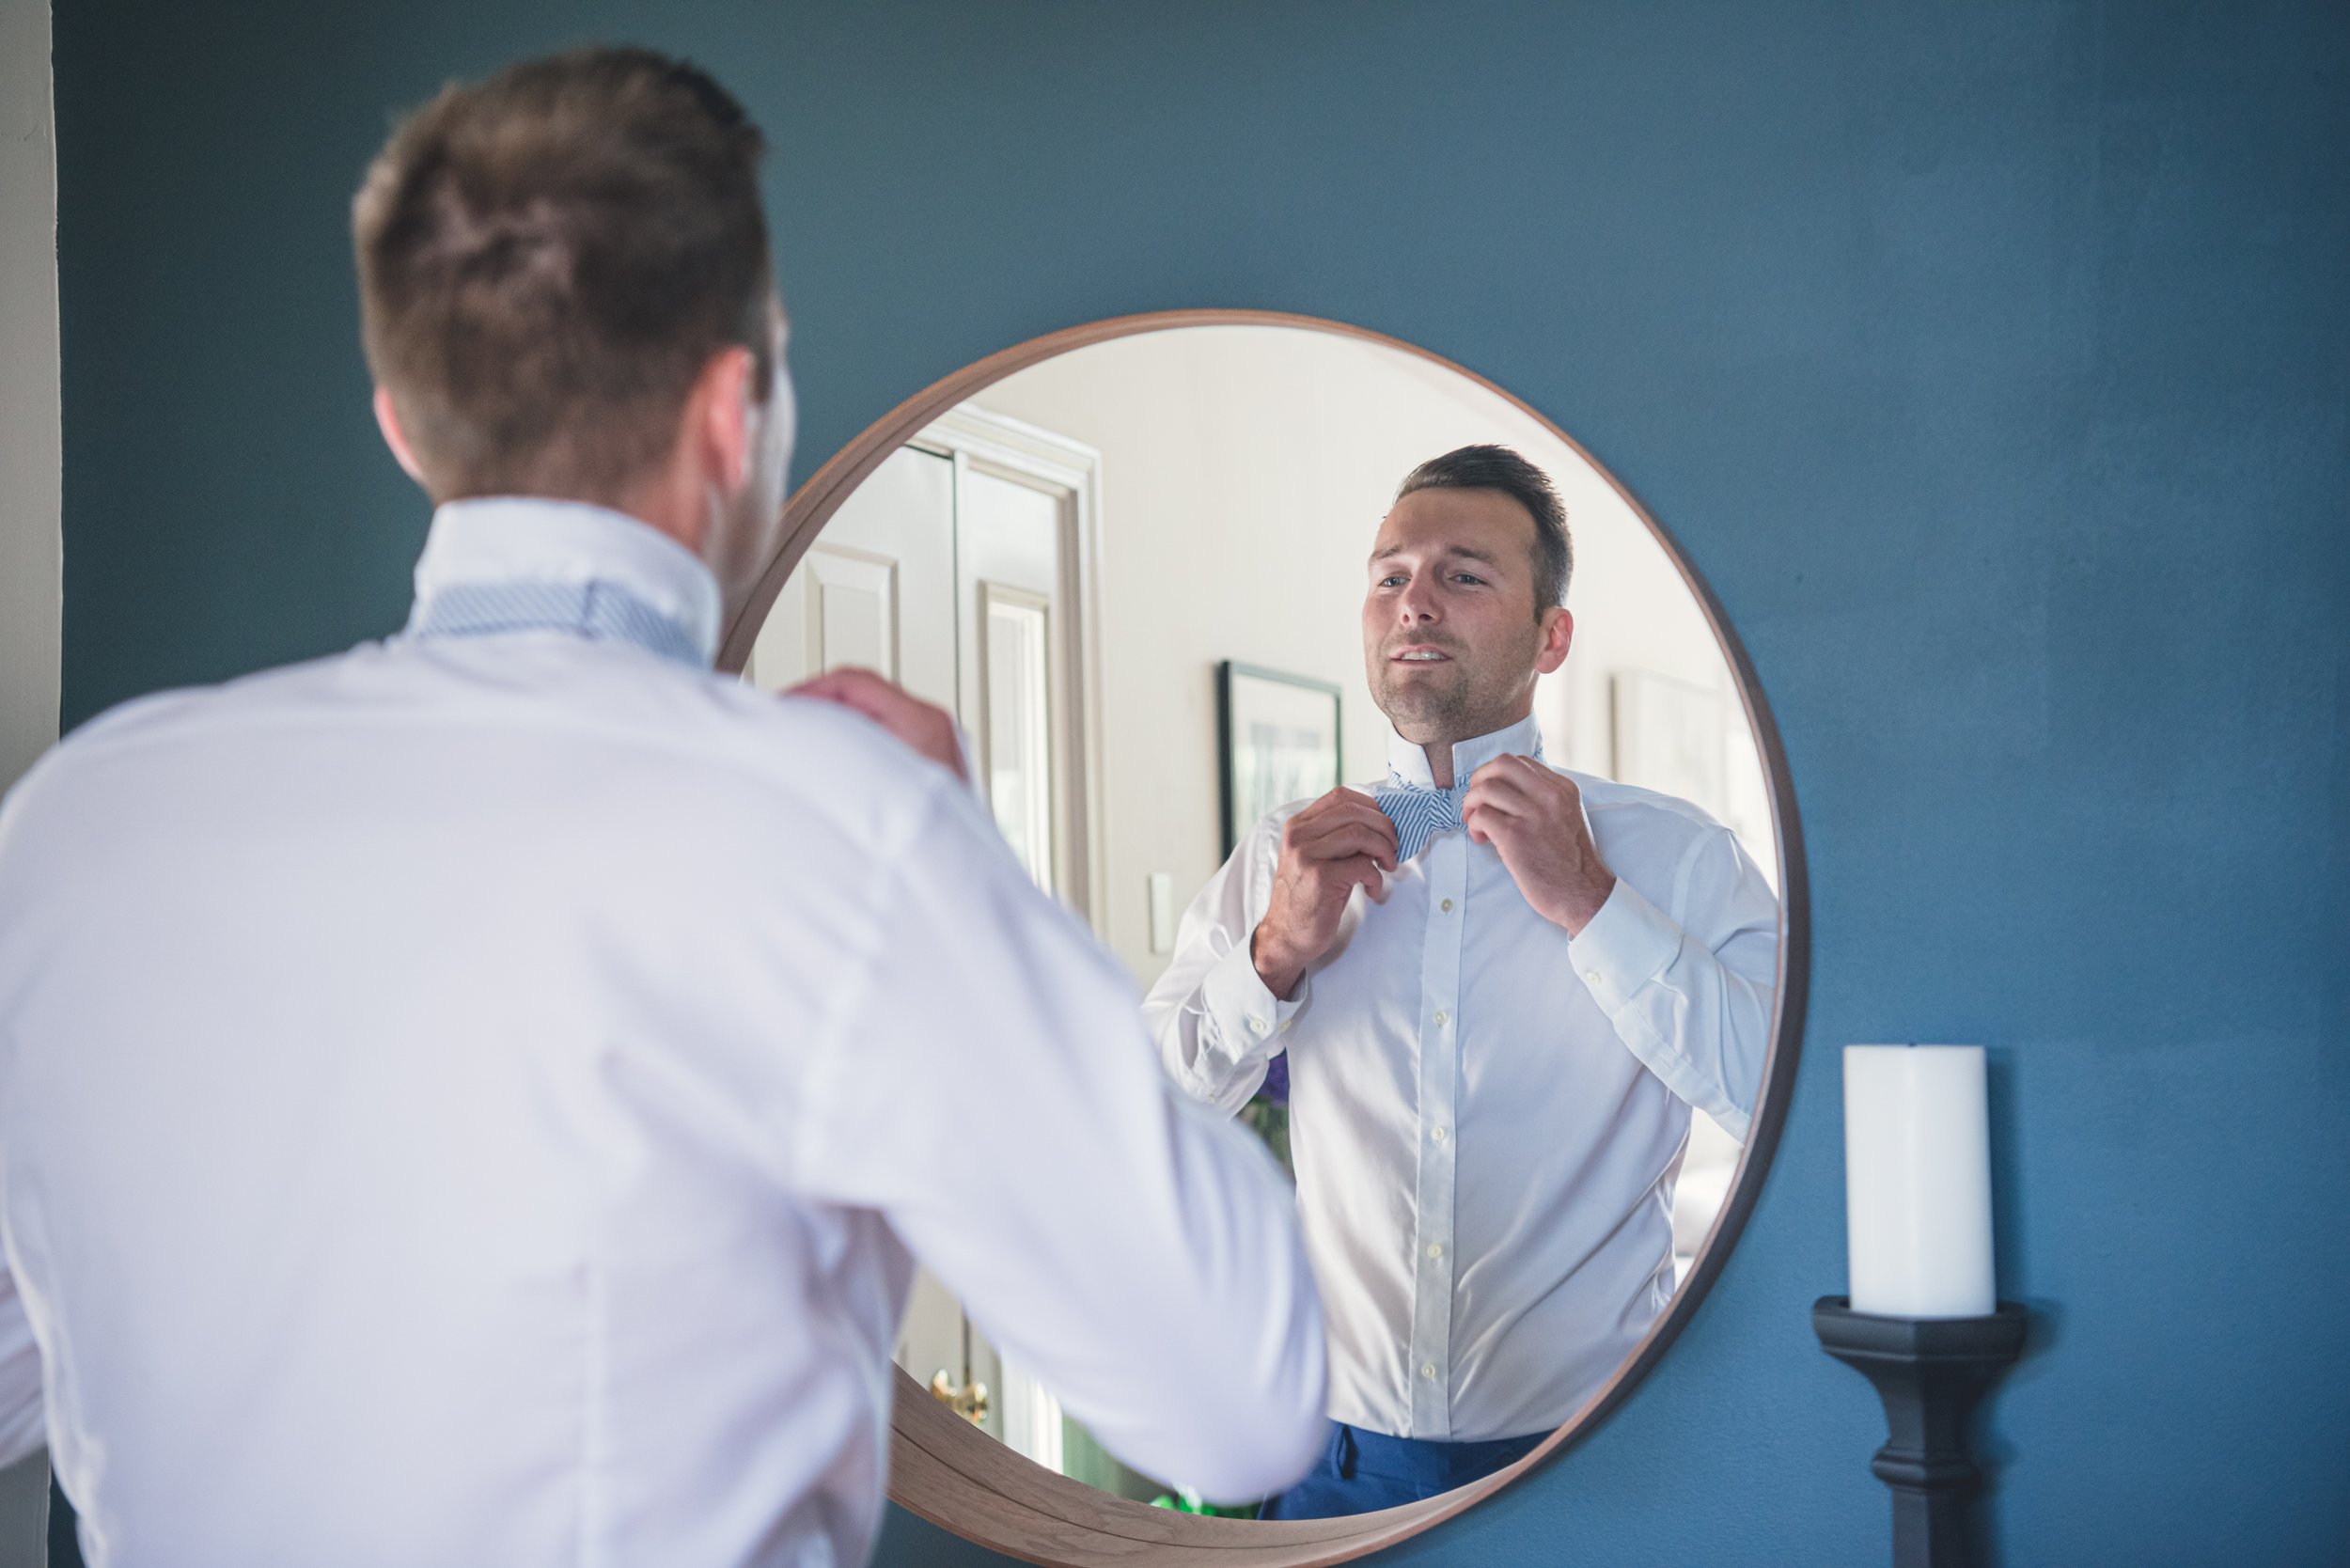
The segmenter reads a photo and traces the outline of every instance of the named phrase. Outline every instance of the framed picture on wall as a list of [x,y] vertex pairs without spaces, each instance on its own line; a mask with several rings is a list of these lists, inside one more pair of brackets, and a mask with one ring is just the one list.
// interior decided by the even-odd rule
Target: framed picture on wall
[[1718,820],[1726,820],[1728,716],[1726,699],[1720,692],[1651,671],[1624,668],[1612,674],[1614,775],[1619,781],[1655,790],[1692,803]]
[[1240,834],[1275,807],[1324,794],[1339,784],[1340,765],[1340,688],[1335,683],[1227,661],[1217,666],[1218,717],[1223,855],[1229,858]]

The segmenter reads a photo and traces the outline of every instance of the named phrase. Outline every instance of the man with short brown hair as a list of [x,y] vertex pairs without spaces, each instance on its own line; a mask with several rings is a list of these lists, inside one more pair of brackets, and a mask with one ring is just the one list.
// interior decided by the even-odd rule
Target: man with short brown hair
[[1028,881],[968,787],[952,722],[870,675],[837,674],[780,701],[711,671],[718,634],[773,553],[793,428],[748,118],[701,71],[637,50],[540,59],[442,96],[401,125],[354,206],[368,351],[384,439],[437,505],[405,633],[337,657],[132,703],[84,727],[25,777],[0,814],[0,1426],[10,1459],[47,1437],[92,1564],[834,1564],[866,1556],[883,1499],[895,1333],[917,1258],[1105,1444],[1134,1465],[1224,1497],[1256,1496],[1302,1473],[1317,1436],[1324,1374],[1319,1305],[1278,1173],[1246,1137],[1182,1103],[1161,1075],[1120,966]]
[[[774,551],[794,412],[781,360],[783,331],[756,176],[763,140],[739,104],[703,72],[640,50],[600,50],[524,62],[474,87],[451,87],[403,121],[370,167],[352,206],[362,321],[379,422],[400,463],[437,502],[481,495],[556,495],[676,525],[717,577],[729,618]],[[725,516],[710,516],[711,497],[686,493],[695,465],[680,462],[679,443],[705,443],[728,498]]]

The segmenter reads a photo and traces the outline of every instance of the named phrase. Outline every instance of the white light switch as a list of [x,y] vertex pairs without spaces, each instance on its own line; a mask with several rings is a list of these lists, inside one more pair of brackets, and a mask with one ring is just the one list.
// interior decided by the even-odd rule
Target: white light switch
[[1175,941],[1176,920],[1171,872],[1156,871],[1149,874],[1150,947],[1154,955],[1172,952]]

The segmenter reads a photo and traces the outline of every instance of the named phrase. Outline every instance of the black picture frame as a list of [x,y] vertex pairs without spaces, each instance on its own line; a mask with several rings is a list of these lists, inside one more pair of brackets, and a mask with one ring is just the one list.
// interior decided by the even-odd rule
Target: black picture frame
[[[1313,798],[1337,786],[1343,774],[1342,693],[1338,683],[1227,659],[1216,666],[1217,721],[1222,856],[1229,859],[1240,835],[1265,811],[1292,800]],[[1316,761],[1308,768],[1298,765],[1304,747],[1287,746],[1276,752],[1262,745],[1266,728],[1287,726],[1295,734],[1295,720],[1306,711],[1319,714],[1321,699],[1327,701],[1327,747],[1315,744]],[[1301,704],[1300,692],[1316,700]]]

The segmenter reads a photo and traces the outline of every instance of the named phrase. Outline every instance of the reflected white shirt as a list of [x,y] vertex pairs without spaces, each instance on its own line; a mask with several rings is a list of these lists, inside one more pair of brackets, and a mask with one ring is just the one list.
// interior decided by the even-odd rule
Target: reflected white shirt
[[[1333,1418],[1391,1435],[1471,1442],[1556,1428],[1598,1389],[1655,1320],[1672,1290],[1671,1199],[1695,1105],[1744,1137],[1767,1047],[1778,949],[1777,899],[1730,831],[1679,799],[1574,772],[1597,847],[1619,882],[1601,911],[1575,939],[1530,908],[1494,847],[1443,833],[1390,878],[1383,904],[1355,890],[1333,950],[1309,967],[1293,998],[1276,999],[1252,966],[1249,937],[1267,908],[1282,825],[1303,801],[1258,822],[1184,915],[1174,960],[1145,1001],[1168,1072],[1191,1093],[1230,1111],[1256,1093],[1274,1053],[1289,1052],[1292,1148],[1302,1219],[1326,1307]],[[1456,781],[1503,754],[1532,755],[1538,737],[1532,719],[1452,748]],[[1425,751],[1390,732],[1390,769],[1402,783],[1432,785]]]
[[[1112,1450],[1138,1467],[1242,1497],[1287,1484],[1315,1453],[1324,1406],[1321,1314],[1281,1176],[1253,1141],[1167,1086],[1119,965],[1021,870],[970,791],[843,709],[773,696],[630,645],[540,631],[365,645],[342,656],[133,703],[84,727],[31,773],[0,811],[0,1152],[8,1278],[0,1282],[0,1459],[49,1440],[93,1564],[856,1563],[868,1551],[883,1497],[895,1331],[918,1258]],[[619,513],[500,499],[443,508],[417,572],[421,605],[454,582],[611,582],[684,626],[705,660],[717,633],[715,587],[691,555]]]

